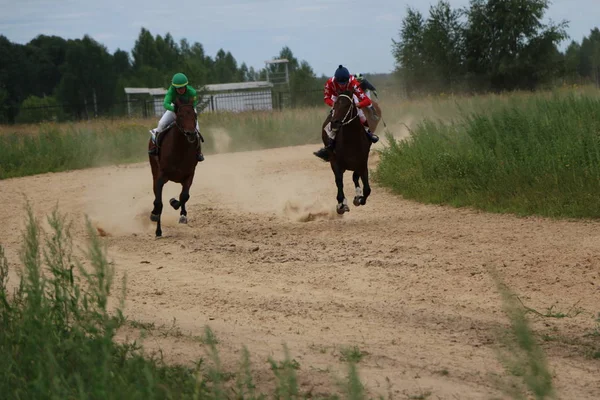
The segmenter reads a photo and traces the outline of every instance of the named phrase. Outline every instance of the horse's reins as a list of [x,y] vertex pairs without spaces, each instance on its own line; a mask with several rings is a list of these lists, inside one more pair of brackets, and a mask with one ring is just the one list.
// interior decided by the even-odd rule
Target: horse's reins
[[347,119],[349,115],[355,107],[353,98],[349,96],[344,94],[341,94],[337,97],[344,97],[350,100],[351,104],[342,120],[342,126],[348,124],[358,117],[358,110],[356,113],[352,118],[347,121],[345,120]]
[[[189,133],[182,128],[178,123],[177,117],[175,120],[175,124],[176,126],[179,130],[181,132],[185,135],[188,140],[188,142],[193,143],[193,142],[195,139],[196,138],[192,136],[196,133],[195,132],[191,133]],[[188,106],[193,108],[193,105],[189,104],[183,104],[178,106],[179,107],[183,107]],[[193,139],[191,140],[189,139],[193,137]]]

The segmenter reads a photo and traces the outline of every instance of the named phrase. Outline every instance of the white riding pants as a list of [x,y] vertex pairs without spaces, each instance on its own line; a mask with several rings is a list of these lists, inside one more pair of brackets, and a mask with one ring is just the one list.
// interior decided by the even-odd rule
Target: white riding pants
[[[154,134],[164,131],[164,129],[176,119],[176,113],[172,111],[168,110],[166,110],[162,117],[160,119],[157,127],[154,131]],[[197,119],[196,122],[196,129],[199,133],[199,127]]]

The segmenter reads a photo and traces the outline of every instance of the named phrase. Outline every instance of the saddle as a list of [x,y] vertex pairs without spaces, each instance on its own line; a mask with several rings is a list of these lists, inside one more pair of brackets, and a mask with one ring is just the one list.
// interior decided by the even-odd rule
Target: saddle
[[[160,149],[163,138],[164,140],[165,133],[169,131],[171,127],[175,125],[176,123],[177,122],[173,121],[163,130],[159,132],[156,133],[155,140],[156,145],[158,149]],[[196,129],[197,138],[200,140],[197,140],[197,147],[199,150],[200,146],[200,143],[204,143],[204,139],[201,133],[197,130]]]

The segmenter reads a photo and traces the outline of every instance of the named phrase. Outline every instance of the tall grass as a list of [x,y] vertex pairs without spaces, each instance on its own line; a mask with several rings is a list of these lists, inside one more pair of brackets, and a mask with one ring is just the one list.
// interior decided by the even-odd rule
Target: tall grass
[[147,141],[149,136],[146,129],[134,122],[123,121],[118,123],[107,121],[91,123],[29,125],[25,127],[4,128],[4,133],[0,135],[0,179],[50,172],[55,172],[118,163],[141,161],[147,154]]
[[[13,291],[8,288],[8,263],[4,249],[0,245],[0,372],[0,398],[5,399],[220,399],[304,398],[310,395],[300,390],[296,373],[299,365],[285,349],[285,360],[278,362],[270,359],[275,381],[273,395],[257,392],[248,351],[244,348],[239,371],[227,372],[222,367],[217,349],[217,338],[207,326],[203,339],[207,353],[207,359],[201,359],[192,367],[164,364],[161,359],[145,354],[142,346],[135,342],[116,343],[115,335],[126,320],[121,311],[122,305],[110,310],[108,304],[111,296],[115,272],[99,239],[88,221],[87,226],[88,245],[84,260],[73,248],[70,225],[63,215],[55,211],[48,218],[49,232],[43,232],[29,207],[21,254],[20,280]],[[355,366],[350,365],[350,372],[340,392],[354,399],[365,399],[365,394]]]
[[502,280],[496,271],[491,271],[491,275],[502,298],[504,311],[510,323],[510,329],[501,333],[500,338],[504,347],[498,351],[498,357],[508,374],[508,382],[501,383],[501,389],[507,393],[513,399],[526,399],[530,393],[537,400],[551,399],[556,398],[556,392],[554,388],[552,376],[544,351],[537,342],[535,334],[531,328],[526,316],[526,310],[518,300],[516,295]]
[[404,196],[424,202],[478,207],[484,210],[561,217],[600,217],[600,204],[595,200],[600,194],[600,98],[583,95],[555,94],[550,95],[524,95],[506,96],[509,100],[492,104],[488,110],[465,112],[450,122],[425,119],[414,128],[410,139],[405,141],[391,141],[391,145],[383,151],[375,178]]
[[[48,172],[54,172],[120,163],[140,162],[147,160],[148,129],[155,127],[158,122],[158,118],[142,120],[97,120],[89,122],[68,123],[62,124],[50,123],[7,126],[0,127],[0,179],[30,175]],[[224,152],[262,149],[320,142],[320,133],[321,125],[326,116],[326,108],[308,108],[267,112],[227,113],[208,113],[199,115],[199,124],[205,140],[203,150],[205,154]]]

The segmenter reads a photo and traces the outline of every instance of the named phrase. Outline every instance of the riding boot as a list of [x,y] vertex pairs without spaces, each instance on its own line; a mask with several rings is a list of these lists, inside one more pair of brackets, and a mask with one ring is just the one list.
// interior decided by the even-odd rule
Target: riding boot
[[148,151],[148,154],[151,155],[158,155],[158,146],[156,145],[155,138],[155,134],[154,130],[150,130],[151,135],[150,148]]
[[334,151],[335,145],[335,139],[333,139],[329,138],[329,142],[327,146],[322,148],[315,152],[313,152],[314,155],[318,157],[327,162],[330,160],[330,154]]
[[379,137],[371,132],[369,128],[367,127],[365,127],[365,130],[369,139],[372,143],[376,143],[379,141]]

